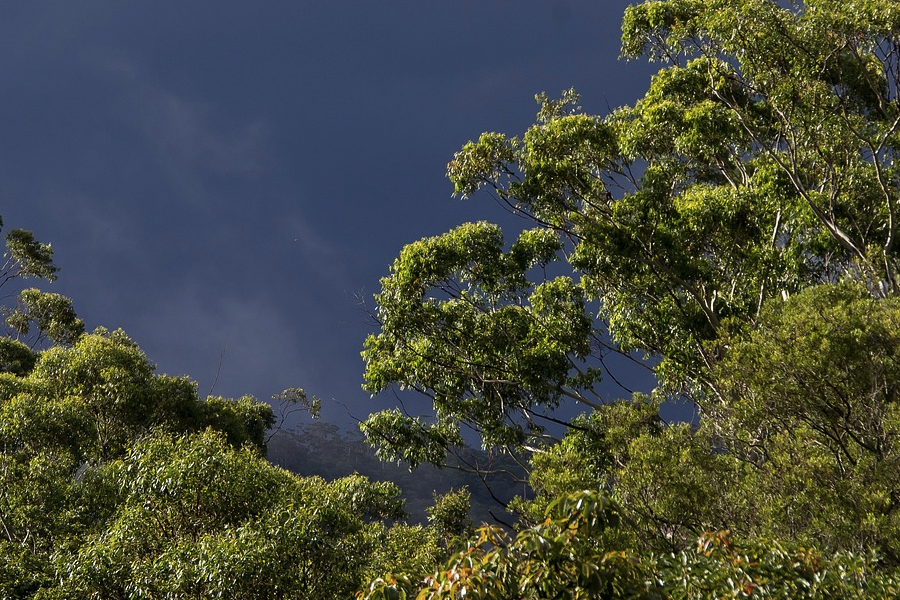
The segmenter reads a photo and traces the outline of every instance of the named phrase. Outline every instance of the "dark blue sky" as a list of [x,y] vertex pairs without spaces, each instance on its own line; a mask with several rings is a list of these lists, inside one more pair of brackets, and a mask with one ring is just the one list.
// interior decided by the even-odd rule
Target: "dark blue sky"
[[463,143],[488,130],[519,134],[534,120],[534,94],[576,87],[586,109],[597,113],[638,99],[648,83],[651,66],[618,61],[619,25],[627,1],[424,0],[299,2],[295,1],[61,1],[5,3],[0,10],[0,211],[7,230],[21,226],[52,243],[61,269],[59,281],[48,288],[71,296],[88,326],[124,327],[164,373],[191,375],[204,395],[215,382],[215,393],[228,396],[251,394],[264,399],[289,386],[300,386],[326,401],[325,419],[345,421],[343,403],[360,417],[390,400],[372,402],[360,388],[363,368],[359,355],[365,335],[373,329],[354,296],[370,297],[404,244],[474,219],[502,220],[504,213],[487,199],[462,202],[450,198],[452,187],[444,175],[446,163]]

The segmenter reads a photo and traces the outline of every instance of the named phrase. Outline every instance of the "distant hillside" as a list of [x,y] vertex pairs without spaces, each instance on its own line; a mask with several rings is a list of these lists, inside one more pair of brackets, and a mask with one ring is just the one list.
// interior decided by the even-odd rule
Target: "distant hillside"
[[[306,476],[317,475],[329,480],[357,473],[375,480],[395,482],[403,492],[411,522],[426,522],[425,509],[433,504],[433,495],[467,486],[471,494],[472,508],[471,517],[477,523],[496,523],[495,516],[508,523],[512,519],[491,496],[478,475],[449,468],[439,469],[425,464],[411,472],[404,466],[382,462],[375,457],[374,452],[363,440],[361,434],[344,433],[335,425],[318,421],[274,434],[268,445],[268,457],[271,462],[295,473]],[[508,477],[496,475],[488,479],[492,492],[504,503],[525,491],[522,483],[516,483]],[[465,449],[467,459],[486,466],[490,457],[484,451]],[[502,466],[514,472],[521,473],[521,469],[508,457],[495,457],[492,462],[495,467]]]

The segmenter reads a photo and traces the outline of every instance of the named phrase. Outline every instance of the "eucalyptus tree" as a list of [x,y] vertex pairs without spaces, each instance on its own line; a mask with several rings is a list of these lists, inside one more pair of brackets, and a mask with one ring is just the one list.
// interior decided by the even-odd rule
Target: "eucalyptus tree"
[[643,98],[602,117],[583,113],[573,91],[554,101],[542,95],[537,122],[520,137],[488,132],[463,147],[448,165],[448,174],[461,198],[486,193],[533,225],[509,245],[498,226],[478,222],[408,245],[394,262],[376,297],[380,329],[365,342],[366,388],[375,394],[393,386],[419,391],[431,400],[435,419],[417,421],[396,412],[373,415],[363,427],[384,456],[415,462],[442,458],[442,448],[460,440],[459,424],[474,428],[487,446],[534,447],[541,437],[542,421],[560,402],[573,400],[591,411],[602,403],[596,390],[608,352],[653,357],[660,394],[689,396],[706,415],[727,400],[716,380],[716,366],[727,351],[723,336],[736,325],[756,325],[768,301],[782,301],[809,286],[854,280],[880,299],[898,292],[896,231],[900,181],[900,6],[889,0],[774,2],[767,0],[663,0],[629,6],[623,20],[622,52],[628,60],[643,57],[662,63]]
[[402,503],[396,486],[371,482],[357,475],[327,483],[319,477],[298,477],[268,463],[250,447],[236,448],[220,433],[211,430],[188,436],[152,435],[133,445],[129,453],[92,471],[82,483],[93,496],[107,490],[114,498],[105,514],[74,549],[55,553],[56,582],[41,592],[43,598],[232,598],[239,599],[318,598],[349,598],[358,587],[384,534],[383,519],[402,517]]
[[[83,483],[93,471],[125,455],[136,441],[157,431],[188,435],[214,426],[231,444],[253,448],[258,455],[264,451],[265,430],[273,423],[272,407],[249,398],[233,401],[220,398],[199,399],[196,385],[187,378],[158,375],[142,351],[123,332],[98,331],[80,336],[71,347],[56,345],[33,355],[31,367],[0,373],[0,555],[5,566],[0,572],[0,589],[10,598],[27,598],[54,581],[50,557],[76,545],[114,509],[116,481],[107,481],[107,487],[95,489]],[[7,343],[25,356],[33,351],[9,339]]]
[[[457,152],[447,169],[459,197],[489,196],[527,223],[524,231],[506,240],[499,226],[477,222],[408,245],[395,261],[376,296],[380,329],[365,341],[366,386],[373,394],[394,387],[419,391],[433,411],[432,418],[412,417],[397,410],[374,414],[362,428],[383,457],[410,462],[443,462],[447,448],[462,441],[464,428],[475,429],[484,445],[526,454],[535,499],[515,505],[526,526],[541,526],[544,510],[561,495],[585,488],[602,489],[616,501],[623,525],[606,530],[595,542],[611,551],[681,553],[706,531],[728,529],[744,539],[779,539],[846,552],[876,551],[887,564],[900,564],[897,470],[900,462],[897,312],[898,280],[897,216],[900,205],[900,4],[894,1],[659,0],[643,2],[625,10],[621,51],[626,59],[647,58],[661,65],[641,100],[600,117],[583,112],[573,91],[555,100],[542,95],[536,123],[520,136],[486,133]],[[650,360],[658,385],[651,393],[609,406],[599,397],[598,388],[609,352]],[[687,397],[699,408],[699,424],[667,425],[657,413],[662,400]],[[575,401],[585,409],[559,444],[549,443],[543,425],[559,418],[559,403]]]
[[[161,374],[126,333],[99,328],[86,335],[68,297],[25,288],[7,311],[8,336],[0,337],[0,599],[148,598],[347,598],[375,573],[393,566],[409,570],[434,568],[441,552],[437,529],[404,525],[403,501],[396,486],[355,475],[328,482],[316,477],[299,477],[265,461],[266,444],[276,421],[272,406],[248,396],[237,399],[199,396],[195,381]],[[28,277],[56,278],[50,246],[37,242],[29,232],[13,231],[7,238],[7,261],[0,275],[0,286]],[[316,415],[319,402],[294,387],[274,397],[289,412],[302,409]]]
[[[19,290],[14,306],[3,306],[7,327],[16,339],[28,339],[33,347],[46,340],[55,343],[72,344],[84,331],[84,323],[77,317],[70,299],[59,294],[41,291],[35,288]],[[38,241],[30,230],[15,229],[6,234],[2,268],[0,266],[0,290],[16,280],[34,278],[52,282],[57,278],[58,268],[53,261],[53,251],[50,244]],[[4,222],[0,219],[0,229]]]

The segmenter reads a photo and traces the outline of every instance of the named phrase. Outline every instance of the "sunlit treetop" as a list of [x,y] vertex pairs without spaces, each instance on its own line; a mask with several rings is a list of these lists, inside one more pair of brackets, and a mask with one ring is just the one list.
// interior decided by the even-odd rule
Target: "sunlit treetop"
[[[375,393],[395,385],[420,391],[430,399],[442,428],[464,423],[478,430],[486,444],[528,444],[543,435],[536,412],[569,398],[591,408],[607,352],[652,357],[660,393],[690,396],[699,406],[716,401],[713,371],[726,350],[721,336],[736,324],[755,325],[768,301],[782,301],[813,285],[856,281],[875,297],[894,296],[900,289],[896,238],[900,180],[900,6],[892,0],[778,3],[759,0],[674,0],[638,3],[625,11],[622,52],[627,59],[648,58],[662,64],[641,100],[605,115],[584,114],[574,91],[554,100],[542,94],[536,123],[519,137],[491,131],[464,145],[447,167],[459,197],[492,196],[510,211],[532,222],[532,238],[540,241],[540,262],[512,260],[521,241],[509,243],[494,226],[473,223],[411,245],[402,252],[377,296],[380,331],[366,341],[367,389]],[[389,441],[388,426],[376,436]]]

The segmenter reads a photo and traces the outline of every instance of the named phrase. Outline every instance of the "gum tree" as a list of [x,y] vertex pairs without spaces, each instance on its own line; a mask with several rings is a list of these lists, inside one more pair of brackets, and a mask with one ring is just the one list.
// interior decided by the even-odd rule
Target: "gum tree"
[[[70,299],[58,294],[41,291],[35,288],[27,288],[19,292],[14,306],[2,308],[7,327],[16,340],[27,339],[33,348],[44,341],[71,345],[84,331],[84,324],[76,315]],[[36,278],[52,282],[57,278],[58,268],[53,261],[53,252],[50,244],[39,242],[31,231],[15,229],[7,234],[5,240],[6,249],[3,255],[3,264],[0,268],[0,289],[13,284],[16,280]],[[0,217],[0,230],[3,223]],[[13,348],[7,342],[6,347]]]
[[688,396],[706,413],[727,400],[716,381],[715,368],[726,351],[722,335],[735,323],[754,326],[768,301],[781,301],[809,286],[855,280],[876,299],[897,293],[896,215],[898,207],[900,132],[900,7],[888,0],[791,2],[788,6],[765,0],[669,0],[642,3],[627,9],[623,23],[623,56],[662,62],[643,99],[603,117],[583,113],[571,91],[557,101],[542,96],[537,122],[519,138],[491,132],[464,146],[449,164],[448,174],[461,198],[486,193],[534,226],[508,246],[497,226],[473,223],[405,247],[376,296],[380,329],[365,342],[366,388],[375,393],[394,386],[416,390],[431,399],[435,421],[412,421],[397,413],[373,415],[364,429],[385,456],[416,461],[442,457],[441,447],[458,441],[458,424],[473,426],[487,446],[537,447],[542,431],[540,417],[570,399],[593,411],[603,357],[609,352],[654,357],[660,394]]
[[[383,457],[441,463],[466,426],[475,429],[484,444],[526,454],[536,499],[515,505],[525,525],[540,526],[544,509],[558,497],[584,487],[605,490],[618,505],[624,524],[595,542],[612,551],[679,553],[709,530],[729,529],[746,540],[778,539],[848,552],[877,551],[885,564],[899,564],[896,471],[900,454],[896,332],[898,280],[897,219],[900,193],[900,6],[892,0],[777,2],[766,0],[662,0],[644,2],[626,9],[621,50],[627,59],[647,58],[661,64],[644,97],[603,117],[584,113],[573,91],[556,100],[541,95],[537,121],[521,137],[489,132],[462,147],[447,167],[458,197],[490,196],[528,224],[524,234],[505,240],[499,227],[477,222],[407,246],[393,264],[377,297],[380,328],[364,345],[367,389],[374,393],[393,387],[419,391],[434,411],[433,419],[411,418],[398,411],[373,415],[362,428]],[[653,392],[610,407],[595,393],[609,352],[651,359],[658,384]],[[542,427],[564,401],[579,402],[586,415],[571,422],[563,442],[552,444]],[[699,408],[699,424],[667,425],[656,414],[661,401],[688,398]]]

